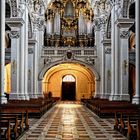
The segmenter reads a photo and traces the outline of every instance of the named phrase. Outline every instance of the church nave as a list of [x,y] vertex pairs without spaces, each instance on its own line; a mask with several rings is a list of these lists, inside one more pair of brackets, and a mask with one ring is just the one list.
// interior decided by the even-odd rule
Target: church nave
[[[118,132],[114,130],[113,131],[114,119],[102,119],[100,118],[92,112],[79,102],[70,102],[66,101],[64,102],[59,102],[46,113],[38,120],[32,120],[29,121],[30,127],[29,131],[28,131],[19,139],[22,140],[38,140],[36,139],[43,140],[125,140],[127,139]],[[35,122],[36,121],[36,123],[32,123],[33,121]]]

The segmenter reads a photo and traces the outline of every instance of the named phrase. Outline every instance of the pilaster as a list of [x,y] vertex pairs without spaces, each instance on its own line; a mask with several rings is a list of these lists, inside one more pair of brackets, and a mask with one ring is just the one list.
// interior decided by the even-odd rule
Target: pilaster
[[127,19],[123,18],[117,20],[117,24],[119,28],[120,32],[120,39],[119,43],[120,41],[119,47],[120,45],[120,70],[119,68],[120,74],[120,82],[119,80],[120,86],[119,84],[120,90],[119,95],[120,100],[125,100],[129,101],[130,99],[129,94],[129,90],[128,92],[129,88],[128,86],[129,82],[129,46],[128,48],[129,44],[129,40],[128,42],[129,36],[129,29],[132,25],[134,22],[135,21],[131,19]]
[[104,15],[99,16],[101,17],[96,17],[96,19],[94,19],[94,23],[95,39],[95,45],[97,49],[97,56],[102,56],[97,58],[95,63],[97,70],[101,76],[100,87],[100,94],[97,96],[100,98],[104,98],[105,86],[104,88],[105,83],[104,85],[104,78],[105,80],[104,75],[105,77],[104,72],[105,72],[104,69],[104,56],[105,58],[104,51],[104,47],[102,42],[103,38],[104,40],[105,32],[106,16]]
[[37,68],[38,68],[36,64],[37,58],[36,59],[37,49],[37,41],[34,39],[30,39],[28,43],[29,45],[29,53],[28,66],[30,70],[31,74],[29,78],[28,76],[28,82],[30,83],[28,89],[29,94],[30,92],[29,96],[30,94],[30,98],[36,98],[38,97],[37,93],[38,95],[37,90]]
[[21,18],[9,18],[11,19],[7,19],[6,22],[9,26],[11,29],[10,37],[11,39],[11,82],[12,80],[11,84],[11,88],[10,99],[15,99],[19,100],[25,97],[22,96],[24,96],[21,92],[22,84],[21,86],[20,71],[20,66],[21,62],[20,55],[21,54],[20,50],[21,28],[23,26],[24,22],[25,21]]
[[114,100],[115,90],[115,25],[116,15],[115,10],[116,6],[114,2],[112,3],[111,18],[111,95],[109,96],[109,100]]
[[23,41],[24,41],[22,45],[24,44],[24,46],[22,46],[24,49],[24,90],[25,100],[29,100],[28,87],[28,21],[29,23],[28,18],[28,13],[29,15],[28,10],[26,3],[25,1],[25,3],[21,3],[20,5],[23,11],[24,11],[23,14],[23,19],[25,20],[25,24],[23,25],[22,32],[23,33],[22,36]]
[[41,55],[41,48],[43,45],[43,29],[42,31],[43,27],[43,24],[40,24],[40,22],[36,22],[35,25],[34,33],[36,41],[37,39],[38,41],[35,46],[34,55],[34,68],[35,72],[34,70],[35,82],[35,88],[34,88],[37,94],[36,94],[38,98],[41,97],[43,97],[42,88],[42,81],[38,81],[38,74],[40,70],[42,62]]
[[109,97],[111,93],[111,40],[106,38],[102,41],[104,48],[104,56],[105,54],[104,61],[104,89],[105,87],[104,91],[105,89],[104,93],[104,97],[105,99],[109,99]]
[[5,98],[4,91],[4,74],[5,58],[5,0],[1,0],[0,3],[0,104],[7,103],[7,99]]
[[42,80],[39,80],[38,83],[38,98],[44,98],[44,96],[42,90]]
[[95,93],[94,98],[100,98],[100,80],[99,79],[95,79]]
[[138,0],[136,0],[135,4],[136,6],[135,10],[136,8],[136,17],[135,15],[136,19],[136,93],[134,97],[133,96],[133,101],[131,102],[138,104],[140,104],[140,1]]

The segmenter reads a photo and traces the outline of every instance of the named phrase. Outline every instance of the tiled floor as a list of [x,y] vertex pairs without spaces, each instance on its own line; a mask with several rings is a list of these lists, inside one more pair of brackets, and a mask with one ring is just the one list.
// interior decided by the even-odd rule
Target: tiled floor
[[45,114],[42,118],[37,121],[38,120],[30,120],[30,126],[31,126],[29,130],[20,140],[127,140],[126,138],[122,136],[119,132],[113,130],[113,123],[114,123],[113,119],[101,119],[85,107],[79,103],[77,102],[60,102],[60,103],[56,105]]

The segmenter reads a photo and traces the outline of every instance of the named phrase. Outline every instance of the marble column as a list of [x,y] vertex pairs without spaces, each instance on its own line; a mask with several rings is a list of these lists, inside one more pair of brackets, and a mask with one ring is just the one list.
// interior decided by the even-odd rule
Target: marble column
[[22,95],[22,100],[29,100],[28,89],[28,9],[25,1],[23,0],[21,0],[19,4],[20,4],[19,15],[19,17],[23,18],[23,19],[25,22],[21,28],[21,34],[20,49],[20,61],[21,59],[20,68],[21,68],[20,71],[20,77],[21,79],[20,86],[21,84],[20,89],[20,95]]
[[7,99],[5,98],[4,91],[4,74],[5,58],[5,0],[1,0],[0,3],[0,104],[7,103]]
[[24,70],[25,75],[24,79],[25,77],[24,86],[25,84],[24,89],[25,100],[29,100],[28,87],[28,21],[29,23],[28,18],[28,13],[29,15],[28,10],[28,8],[26,4],[26,3],[27,2],[23,3],[23,7],[25,11],[25,13],[23,15],[23,19],[26,21],[24,27],[25,32],[24,36],[25,44],[24,48],[25,54],[25,60],[24,58],[25,62],[24,60],[25,68],[25,72]]
[[120,32],[120,41],[119,39],[120,45],[119,43],[120,49],[120,71],[119,69],[120,73],[120,80],[119,84],[120,83],[119,87],[120,87],[119,99],[121,100],[125,100],[129,101],[130,99],[129,94],[129,90],[128,92],[129,88],[128,86],[129,84],[129,56],[129,29],[132,25],[134,22],[135,21],[131,19],[127,19],[123,18],[117,20],[117,24],[119,28]]
[[[44,33],[44,28],[43,24],[39,26],[38,31],[39,36],[38,37],[39,40],[38,45],[37,58],[38,58],[37,62],[38,60],[38,67],[39,65],[37,73],[37,78],[38,82],[37,80],[38,84],[37,88],[38,90],[38,97],[45,97],[43,96],[42,87],[42,81],[39,81],[38,79],[38,75],[41,70],[41,68],[44,64],[44,62],[42,58],[41,59],[42,46],[44,46],[43,42],[44,43],[43,39],[44,41],[44,35],[43,37]],[[41,53],[38,53],[39,52]]]
[[28,56],[29,60],[28,61],[28,92],[30,99],[33,98],[34,98],[33,94],[34,96],[33,85],[34,85],[33,80],[33,47],[29,44],[28,52]]
[[24,22],[25,21],[21,18],[9,18],[11,19],[7,19],[6,22],[9,26],[11,29],[10,37],[11,39],[11,82],[12,80],[11,84],[11,88],[10,99],[12,99],[21,100],[23,97],[23,95],[21,95],[21,81],[20,72],[21,68],[20,67],[21,61],[20,56],[21,52],[20,47],[20,42],[22,38],[21,37],[21,27],[23,26]]
[[100,79],[95,79],[95,93],[94,98],[100,98]]
[[119,98],[120,92],[120,84],[119,86],[120,82],[120,46],[119,42],[120,44],[119,40],[120,36],[119,38],[119,28],[117,26],[116,21],[114,27],[115,25],[115,51],[114,49],[115,53],[115,88],[113,100],[120,100],[120,96]]
[[105,53],[104,62],[105,63],[104,66],[105,67],[104,74],[105,75],[104,78],[104,85],[105,83],[104,87],[105,85],[104,89],[105,87],[104,91],[105,89],[104,93],[104,97],[105,99],[109,99],[109,97],[111,93],[111,40],[106,38],[104,38],[104,40],[102,42],[105,50],[104,53]]
[[32,80],[34,81],[33,90],[34,94],[35,93],[37,99],[38,97],[38,76],[39,62],[39,56],[38,58],[39,54],[38,55],[39,51],[39,34],[37,24],[34,24],[34,39],[36,40],[36,44],[33,45],[35,45],[34,48],[34,53],[33,58],[34,62],[33,60],[33,68],[34,66],[33,70],[34,68],[33,75],[34,79]]
[[103,98],[104,98],[105,92],[105,49],[102,43],[102,51],[101,49],[102,53],[101,58],[102,56],[101,65],[101,92],[100,95],[101,93],[100,97]]
[[101,17],[101,21],[102,21],[100,29],[100,39],[101,53],[101,65],[100,70],[101,68],[100,72],[101,70],[101,91],[100,95],[101,93],[100,97],[103,98],[105,98],[105,47],[103,43],[105,32],[105,17],[106,16],[102,15],[104,17]]
[[114,25],[115,21],[115,5],[114,3],[111,11],[111,95],[109,97],[110,100],[114,100],[113,99],[115,92],[115,23]]
[[[37,81],[36,77],[37,73],[36,75],[36,68],[37,70],[35,63],[36,59],[37,61],[35,53],[36,52],[38,51],[36,50],[37,44],[36,46],[37,42],[35,39],[29,39],[29,43],[28,41],[29,47],[29,54],[28,58],[29,56],[28,63],[28,67],[30,71],[30,75],[28,75],[28,84],[29,82],[28,87],[28,92],[30,96],[30,98],[35,98],[33,99],[37,98],[37,94],[36,87],[37,86],[36,81]],[[29,74],[29,71],[28,72]]]
[[39,80],[38,83],[38,98],[44,98],[43,92],[42,89],[42,80]]
[[[99,24],[95,25],[97,24],[94,25],[95,39],[95,45],[97,49],[97,56],[100,56],[101,56],[101,52],[100,41],[100,29],[98,25]],[[95,94],[94,96],[95,98],[98,97],[96,98],[100,97],[100,80],[94,80],[96,81],[95,84]],[[101,59],[102,58],[98,57],[96,61],[95,60],[95,65],[98,72],[100,72],[100,63]],[[96,20],[95,21],[96,23]]]
[[140,52],[139,54],[140,50],[140,13],[139,15],[140,11],[140,1],[138,0],[136,0],[135,4],[136,6],[135,10],[136,8],[136,17],[135,15],[136,19],[136,93],[134,97],[133,98],[132,103],[140,104],[140,67],[139,69],[140,65]]
[[42,88],[42,81],[39,81],[38,79],[38,75],[41,68],[42,67],[43,59],[41,59],[41,49],[43,45],[43,26],[40,26],[38,22],[35,22],[34,28],[35,27],[34,31],[34,35],[37,42],[36,43],[34,50],[34,79],[35,77],[34,83],[35,81],[34,86],[34,92],[36,93],[36,97],[39,98],[39,97],[43,97]]

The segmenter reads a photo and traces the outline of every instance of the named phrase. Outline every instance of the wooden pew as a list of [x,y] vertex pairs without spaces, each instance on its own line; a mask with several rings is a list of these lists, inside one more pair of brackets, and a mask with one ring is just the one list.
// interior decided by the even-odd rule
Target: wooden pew
[[122,112],[124,113],[120,112],[122,113],[115,113],[115,120],[114,129],[119,131],[120,132],[130,140],[140,140],[140,116],[139,112]]
[[140,119],[138,119],[137,124],[137,140],[140,140]]
[[132,116],[134,117],[131,116],[129,117],[128,118],[127,126],[128,130],[127,133],[127,137],[129,140],[134,139],[138,139],[139,140],[140,138],[140,116]]
[[0,118],[0,140],[6,140],[4,139],[9,140],[11,140],[11,132],[10,123],[10,119],[5,120],[1,120]]
[[120,119],[120,114],[117,114],[117,112],[115,112],[115,116],[114,129],[119,131],[120,129],[120,124],[121,126]]
[[[11,139],[12,138],[13,140],[13,138],[16,139],[29,128],[28,119],[28,111],[25,112],[27,113],[1,113],[0,116],[0,121],[2,125],[1,126],[1,131],[5,132],[4,131],[6,132],[4,133],[3,134],[3,138],[5,134],[5,139],[7,134],[9,139],[9,134]],[[10,130],[9,127],[7,121],[8,122],[10,122]],[[6,131],[10,132],[8,133],[8,135]],[[6,123],[4,124],[5,121]]]
[[[8,112],[12,110],[12,111],[17,112],[22,111],[20,112],[25,112],[23,111],[28,110],[29,117],[34,118],[32,117],[39,118],[47,111],[48,111],[48,109],[52,107],[57,100],[54,100],[53,97],[52,98],[48,99],[50,98],[45,98],[31,99],[28,101],[11,100],[10,99],[7,105],[3,105],[2,109],[4,112]],[[15,104],[18,105],[18,110],[15,106]]]
[[114,117],[114,113],[117,112],[124,112],[129,111],[127,112],[132,112],[140,110],[139,108],[138,110],[138,105],[131,104],[127,101],[110,101],[106,99],[98,99],[86,100],[87,99],[83,100],[84,104],[85,105],[100,117],[103,118],[108,117],[106,118],[110,117]]

